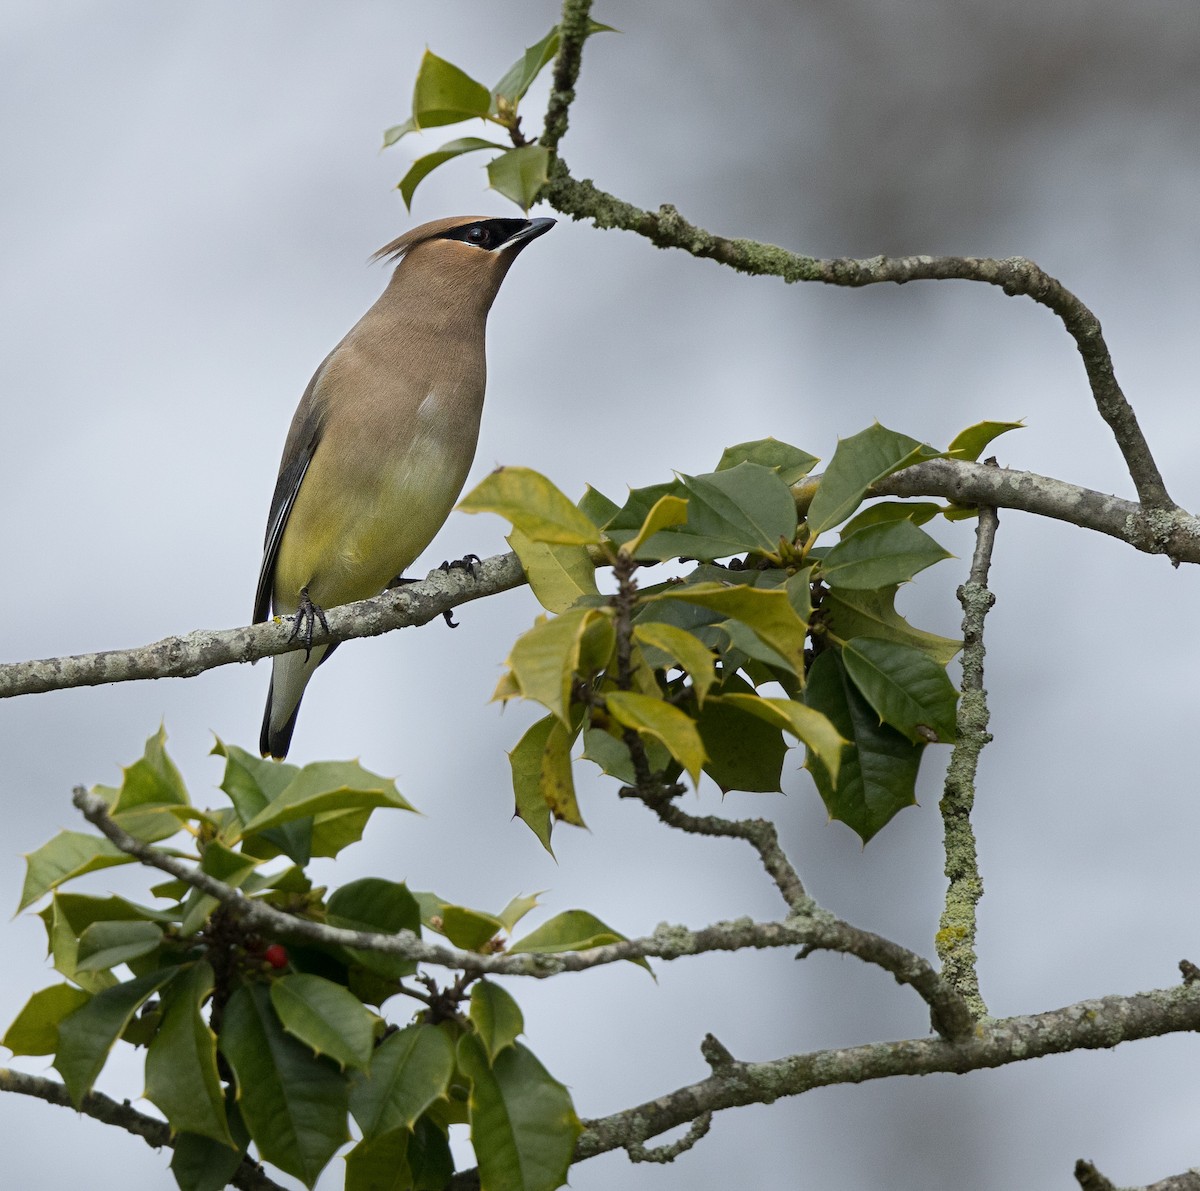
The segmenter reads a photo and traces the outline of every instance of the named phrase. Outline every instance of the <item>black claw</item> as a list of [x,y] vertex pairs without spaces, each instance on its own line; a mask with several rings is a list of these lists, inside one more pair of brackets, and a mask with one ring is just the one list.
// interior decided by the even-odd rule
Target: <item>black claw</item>
[[293,627],[289,639],[289,643],[301,638],[301,626],[304,625],[303,638],[305,645],[305,663],[310,659],[315,622],[319,622],[324,632],[328,635],[329,629],[324,610],[310,599],[307,587],[301,589],[299,605],[295,614]]
[[481,557],[473,553],[469,553],[462,558],[451,561],[444,561],[438,569],[448,573],[452,569],[467,570],[473,579],[479,579],[479,567],[482,561]]
[[459,627],[459,622],[456,622],[453,618],[453,609],[450,609],[443,612],[442,615],[447,626],[453,629]]

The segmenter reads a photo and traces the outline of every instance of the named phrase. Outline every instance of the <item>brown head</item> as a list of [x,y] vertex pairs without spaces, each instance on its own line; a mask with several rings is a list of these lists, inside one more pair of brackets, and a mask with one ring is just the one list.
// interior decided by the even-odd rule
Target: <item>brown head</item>
[[486,312],[511,264],[529,242],[550,230],[556,221],[548,218],[528,219],[459,216],[433,221],[410,230],[375,253],[371,259],[395,261],[398,265],[390,287],[408,290],[418,286],[431,301],[458,303],[467,301]]

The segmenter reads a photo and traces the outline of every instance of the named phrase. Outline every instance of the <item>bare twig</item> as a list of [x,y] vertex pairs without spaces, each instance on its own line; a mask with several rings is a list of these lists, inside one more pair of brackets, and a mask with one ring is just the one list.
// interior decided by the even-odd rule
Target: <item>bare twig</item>
[[[135,1110],[128,1102],[120,1103],[98,1092],[90,1092],[83,1100],[78,1109],[82,1114],[107,1125],[115,1126],[143,1139],[154,1149],[174,1145],[170,1127],[165,1122]],[[10,1092],[33,1097],[58,1106],[74,1108],[66,1087],[59,1082],[6,1068],[0,1068],[0,1092]],[[248,1158],[244,1158],[233,1177],[232,1185],[242,1191],[283,1191],[282,1187],[267,1176],[259,1165]]]
[[998,520],[996,509],[984,506],[979,509],[975,548],[968,581],[959,587],[958,596],[964,611],[961,696],[957,710],[957,738],[947,770],[943,796],[939,804],[944,826],[945,873],[949,881],[935,944],[945,978],[955,987],[977,1017],[987,1016],[987,1008],[979,990],[976,949],[976,907],[983,893],[975,838],[970,817],[974,802],[977,767],[982,750],[993,739],[988,731],[989,711],[983,682],[985,653],[984,621],[995,600],[987,585]]
[[667,799],[642,799],[665,824],[690,833],[718,837],[744,839],[757,851],[764,868],[776,885],[789,910],[798,913],[806,912],[813,906],[798,874],[779,844],[777,831],[773,823],[765,819],[745,820],[729,820],[716,816],[695,816],[685,812]]
[[1110,1048],[1123,1042],[1200,1028],[1200,987],[1178,986],[1170,989],[1082,1002],[1045,1013],[978,1023],[972,1038],[952,1043],[940,1038],[914,1039],[807,1053],[763,1063],[734,1063],[720,1068],[704,1080],[605,1118],[587,1121],[576,1150],[576,1162],[626,1145],[630,1139],[647,1139],[696,1119],[703,1113],[803,1093],[817,1087],[936,1072],[964,1073],[1071,1051]]
[[641,235],[660,248],[677,248],[748,274],[778,276],[786,282],[814,282],[853,287],[882,283],[904,284],[915,280],[964,280],[997,286],[1008,296],[1028,296],[1057,315],[1079,350],[1097,409],[1111,429],[1143,506],[1164,511],[1174,507],[1135,415],[1117,381],[1098,319],[1074,294],[1032,262],[1018,256],[1004,259],[923,256],[819,259],[750,240],[723,238],[687,222],[672,205],[664,204],[655,211],[643,210],[598,189],[589,181],[577,181],[560,158],[542,195],[557,211],[576,219],[589,219],[599,228],[620,228]]
[[[201,630],[137,648],[0,665],[0,698],[115,682],[170,677],[190,677],[223,665],[248,662],[306,647],[306,641],[292,641],[290,621],[277,621],[231,630]],[[526,581],[521,565],[513,553],[491,557],[474,568],[474,575],[464,569],[432,572],[424,581],[388,591],[375,598],[328,610],[329,633],[318,627],[313,634],[312,645],[382,634],[397,628],[420,625],[459,605],[523,585]]]

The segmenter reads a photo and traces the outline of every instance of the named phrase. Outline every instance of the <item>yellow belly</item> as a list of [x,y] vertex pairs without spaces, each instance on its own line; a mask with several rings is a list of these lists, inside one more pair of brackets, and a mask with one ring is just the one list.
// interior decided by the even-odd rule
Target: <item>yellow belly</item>
[[325,608],[375,596],[408,567],[427,546],[446,519],[461,490],[474,453],[474,437],[440,434],[435,408],[422,408],[414,433],[406,442],[398,433],[391,443],[322,441],[302,483],[284,533],[276,564],[274,590],[276,612],[294,611],[301,588],[307,587],[311,599]]

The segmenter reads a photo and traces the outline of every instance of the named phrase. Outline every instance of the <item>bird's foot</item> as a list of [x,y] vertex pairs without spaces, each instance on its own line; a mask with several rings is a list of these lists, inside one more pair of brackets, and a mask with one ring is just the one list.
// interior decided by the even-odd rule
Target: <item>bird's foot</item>
[[[415,578],[410,578],[402,576],[397,576],[389,582],[386,590],[392,590],[398,587],[416,583],[422,581]],[[453,620],[453,609],[445,611],[441,614],[448,627],[453,628],[459,627],[458,622]]]
[[301,639],[305,642],[305,658],[306,664],[310,657],[315,623],[318,621],[325,632],[330,632],[323,608],[311,600],[307,587],[301,589],[299,605],[295,614],[293,627],[289,639],[289,643]]
[[[460,559],[449,561],[444,561],[437,569],[447,573],[454,569],[466,570],[473,579],[478,579],[479,575],[478,569],[482,561],[480,557],[472,552]],[[447,625],[452,628],[459,627],[458,622],[454,621],[452,616],[453,610],[447,610],[443,615]]]
[[480,566],[482,561],[480,557],[472,552],[460,559],[449,561],[444,561],[437,569],[447,573],[454,569],[466,570],[473,579],[478,579]]

